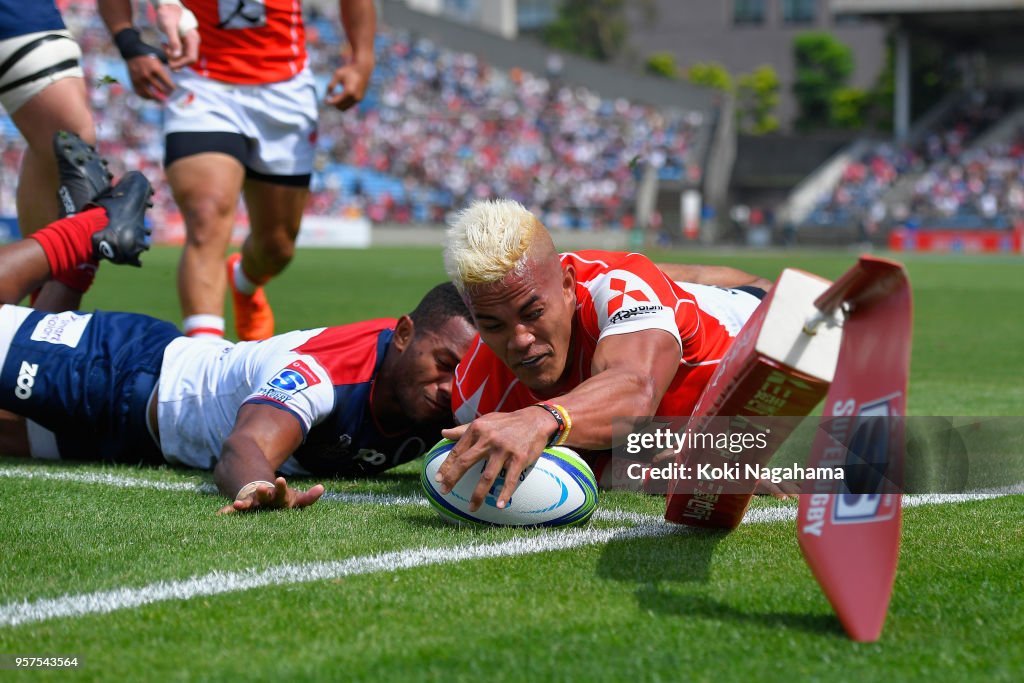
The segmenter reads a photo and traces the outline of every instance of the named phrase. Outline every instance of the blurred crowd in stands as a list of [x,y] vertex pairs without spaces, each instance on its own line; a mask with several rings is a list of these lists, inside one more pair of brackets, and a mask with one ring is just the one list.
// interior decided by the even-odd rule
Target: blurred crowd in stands
[[915,145],[896,146],[886,143],[877,144],[848,166],[834,189],[820,201],[805,223],[812,225],[859,225],[868,236],[883,226],[950,228],[1006,228],[1024,221],[1024,126],[1024,115],[1018,125],[1001,123],[999,131],[992,131],[995,125],[1005,121],[1022,102],[1009,94],[973,93]]
[[[629,101],[603,99],[589,90],[561,83],[557,73],[540,74],[492,68],[474,55],[447,50],[410,34],[382,27],[377,40],[378,61],[368,97],[355,113],[322,109],[318,141],[319,154],[309,212],[324,215],[365,215],[375,222],[441,222],[447,213],[478,197],[505,196],[517,199],[542,216],[548,226],[591,229],[632,224],[637,181],[643,162],[655,165],[663,179],[698,181],[701,173],[694,141],[704,122],[702,112],[667,113]],[[91,3],[70,3],[64,19],[81,44],[95,112],[101,153],[112,160],[115,175],[132,168],[142,170],[158,188],[153,216],[156,223],[180,220],[162,174],[161,107],[133,95],[126,71]],[[311,58],[321,92],[337,58],[341,37],[337,17],[313,14],[307,24]],[[24,144],[7,116],[1,116],[0,214],[13,215],[17,162]]]

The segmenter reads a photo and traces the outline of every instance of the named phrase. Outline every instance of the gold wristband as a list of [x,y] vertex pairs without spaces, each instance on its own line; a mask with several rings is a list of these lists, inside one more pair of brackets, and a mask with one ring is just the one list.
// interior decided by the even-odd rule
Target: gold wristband
[[564,426],[553,445],[556,446],[560,446],[566,443],[573,425],[569,412],[562,406],[557,404],[553,404],[555,409],[561,414]]

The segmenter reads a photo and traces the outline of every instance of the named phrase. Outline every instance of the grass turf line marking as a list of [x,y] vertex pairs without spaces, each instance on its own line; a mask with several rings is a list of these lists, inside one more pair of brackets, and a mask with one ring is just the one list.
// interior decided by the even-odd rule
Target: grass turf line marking
[[[166,482],[106,473],[86,472],[51,471],[35,467],[0,467],[0,477],[49,480],[130,488],[143,488],[166,491],[189,492],[218,495],[216,487],[208,483]],[[406,496],[387,494],[326,492],[320,500],[356,504],[405,505],[428,506],[429,502],[419,496]],[[653,515],[624,511],[598,509],[595,513],[595,519],[612,522],[623,522],[635,525],[656,522],[659,518]]]
[[[302,583],[470,560],[518,556],[570,549],[614,541],[692,532],[691,527],[649,522],[632,527],[612,529],[593,528],[546,531],[497,543],[439,548],[423,548],[350,558],[344,560],[280,566],[262,570],[251,569],[234,572],[216,571],[205,575],[177,581],[163,581],[138,588],[125,588],[47,599],[15,602],[0,606],[0,627],[35,623],[57,618],[102,614],[170,600],[182,600],[280,585]],[[911,505],[947,504],[983,500],[1018,494],[1024,490],[1023,482],[1007,492],[910,496]],[[741,524],[759,524],[793,520],[796,516],[796,506],[760,508],[749,510]]]
[[[214,495],[219,494],[215,486],[208,483],[166,482],[106,473],[51,470],[39,467],[16,467],[0,467],[0,477],[52,480],[130,488],[144,488],[167,491],[191,492]],[[905,494],[902,501],[904,507],[932,504],[950,504],[989,499],[995,497],[1024,494],[1024,481],[1016,484],[966,493]],[[419,496],[405,496],[389,494],[327,492],[322,496],[321,501],[357,504],[404,505],[427,506],[428,502]],[[658,523],[661,518],[654,515],[598,507],[593,518],[603,521],[636,525]],[[770,521],[787,521],[795,519],[796,511],[794,507],[772,507],[753,510],[747,514],[763,514],[771,517]]]
[[566,550],[588,545],[673,533],[673,529],[666,525],[647,525],[631,528],[552,531],[496,543],[438,548],[423,548],[356,557],[337,561],[282,565],[263,570],[246,570],[235,572],[218,571],[180,581],[162,581],[138,588],[125,588],[25,602],[15,602],[0,606],[0,626],[15,626],[58,618],[100,614],[171,600],[183,600],[279,585],[336,579],[351,576],[472,560],[519,556],[558,550]]

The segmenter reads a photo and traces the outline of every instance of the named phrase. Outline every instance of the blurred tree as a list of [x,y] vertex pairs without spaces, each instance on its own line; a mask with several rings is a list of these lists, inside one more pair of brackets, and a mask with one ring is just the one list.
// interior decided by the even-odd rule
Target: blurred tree
[[853,70],[854,64],[852,50],[829,33],[821,32],[808,32],[797,35],[794,39],[795,75],[793,89],[800,110],[794,125],[800,130],[825,127],[831,124],[831,112],[834,93],[845,85]]
[[771,132],[779,128],[779,122],[774,113],[779,101],[780,80],[777,73],[773,67],[767,64],[757,67],[752,73],[741,75],[738,79],[738,95],[737,114],[740,129],[747,133],[758,135]]
[[711,62],[703,63],[694,63],[689,69],[688,74],[688,80],[694,84],[709,87],[728,92],[733,91],[734,86],[732,77],[726,68],[718,62]]
[[863,89],[852,87],[845,87],[837,90],[833,93],[830,111],[830,122],[835,128],[854,129],[865,127],[865,118],[870,100],[869,94]]
[[645,71],[652,75],[666,78],[675,79],[679,77],[679,71],[675,61],[675,56],[670,52],[664,51],[650,54],[645,63]]
[[[628,34],[627,0],[563,0],[556,19],[542,30],[541,37],[550,46],[601,61],[611,61],[620,55],[626,46]],[[655,0],[634,0],[632,9],[640,9],[649,19],[653,17],[655,10]]]

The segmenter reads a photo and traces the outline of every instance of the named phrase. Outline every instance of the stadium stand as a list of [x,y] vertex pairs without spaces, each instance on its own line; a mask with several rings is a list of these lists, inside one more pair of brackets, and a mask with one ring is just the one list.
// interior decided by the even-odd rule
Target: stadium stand
[[822,197],[803,223],[803,227],[859,226],[871,234],[880,228],[899,225],[951,229],[1007,229],[1024,219],[1024,138],[1019,124],[1012,126],[1021,97],[1017,94],[972,92],[964,95],[959,106],[953,108],[948,116],[923,133],[917,143],[898,146],[886,142],[872,145],[848,165],[833,188]]
[[[382,27],[377,40],[378,61],[371,88],[356,117],[324,110],[318,141],[319,158],[308,212],[324,215],[363,213],[376,223],[442,222],[446,213],[476,197],[507,196],[523,202],[554,228],[597,229],[632,224],[637,180],[636,161],[642,159],[657,166],[661,179],[699,181],[702,171],[694,139],[706,121],[704,111],[657,108],[622,99],[603,98],[594,92],[521,69],[496,69],[473,54],[450,50],[404,31]],[[154,187],[163,188],[161,109],[131,93],[127,74],[92,7],[72,2],[65,12],[67,23],[81,40],[97,123],[100,152],[115,161],[115,174],[137,167],[154,180]],[[340,38],[335,17],[312,15],[308,37],[315,72],[327,75]],[[7,117],[0,116],[4,163],[0,173],[0,215],[13,213],[13,190],[21,139],[6,132]],[[157,226],[179,226],[180,217],[168,191],[158,191],[153,217]],[[317,84],[325,88],[326,75]]]

